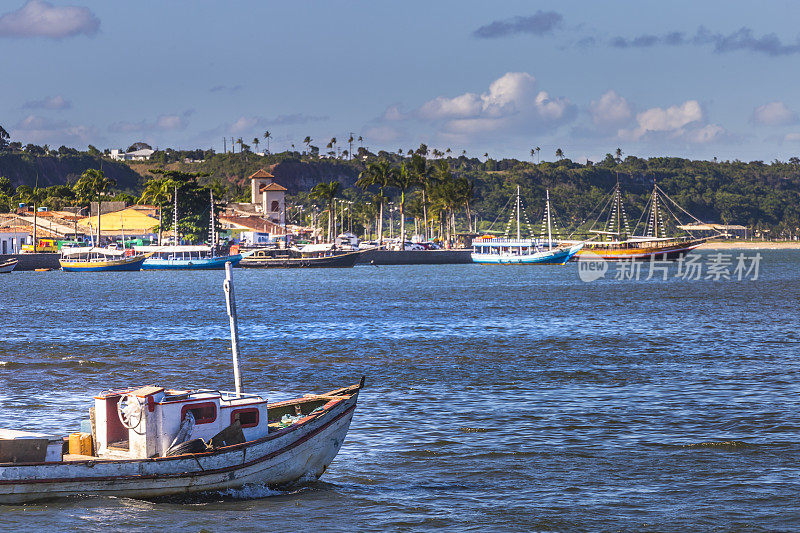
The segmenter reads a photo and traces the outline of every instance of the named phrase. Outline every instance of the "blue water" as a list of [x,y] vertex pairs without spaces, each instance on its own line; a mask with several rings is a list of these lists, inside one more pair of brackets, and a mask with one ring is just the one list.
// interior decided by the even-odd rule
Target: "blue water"
[[[582,283],[573,264],[562,267],[464,265],[372,267],[335,270],[235,271],[245,391],[262,391],[274,400],[328,390],[368,378],[343,449],[320,481],[280,493],[256,487],[181,504],[98,498],[0,508],[0,529],[248,531],[257,530],[516,530],[520,531],[765,530],[800,529],[800,384],[800,251],[763,251],[758,280],[604,280]],[[0,427],[64,432],[77,430],[94,393],[107,388],[151,384],[232,389],[229,335],[219,272],[63,273],[19,273],[0,277]]]

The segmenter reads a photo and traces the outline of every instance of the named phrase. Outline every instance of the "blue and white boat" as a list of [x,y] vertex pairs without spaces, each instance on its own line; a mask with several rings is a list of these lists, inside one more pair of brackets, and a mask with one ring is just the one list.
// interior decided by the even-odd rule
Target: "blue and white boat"
[[142,270],[220,270],[224,268],[226,262],[231,262],[235,267],[242,258],[242,254],[215,255],[211,246],[203,245],[171,245],[169,246],[150,246],[136,247],[136,251],[151,254],[142,264]]
[[[217,237],[215,229],[215,207],[212,190],[210,194],[210,229],[209,233],[210,245],[183,245],[179,244],[163,246],[149,246],[135,247],[137,252],[147,253],[149,257],[142,263],[141,270],[221,270],[225,268],[225,263],[230,262],[235,267],[244,256],[240,254],[229,254],[217,255]],[[175,201],[173,215],[173,228],[178,228],[178,221],[177,186],[174,195]]]
[[505,237],[497,237],[489,235],[474,239],[472,243],[473,249],[471,256],[473,262],[491,264],[543,264],[564,265],[577,253],[583,248],[584,243],[566,244],[553,240],[552,234],[551,211],[549,199],[549,191],[547,191],[544,221],[547,231],[547,239],[521,238],[521,230],[520,219],[522,215],[522,210],[519,187],[517,187],[516,201],[514,210],[516,217],[516,238],[509,238],[508,233],[513,217],[509,221]]

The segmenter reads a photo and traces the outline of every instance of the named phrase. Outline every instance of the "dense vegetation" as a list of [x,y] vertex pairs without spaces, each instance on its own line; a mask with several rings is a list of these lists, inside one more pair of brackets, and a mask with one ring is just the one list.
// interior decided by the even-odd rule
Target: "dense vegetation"
[[[223,201],[249,201],[248,176],[260,168],[268,168],[290,192],[290,221],[327,226],[327,211],[335,210],[354,231],[373,233],[392,218],[394,235],[398,234],[401,203],[406,222],[420,231],[426,214],[430,229],[442,234],[471,230],[504,230],[505,217],[493,224],[519,185],[532,222],[539,219],[547,189],[562,224],[572,229],[593,216],[618,179],[624,191],[630,220],[634,223],[641,215],[654,181],[679,204],[703,221],[745,225],[775,238],[793,238],[800,230],[800,159],[794,157],[788,162],[702,161],[665,157],[647,159],[607,155],[603,162],[580,164],[563,157],[556,161],[536,163],[511,159],[452,157],[448,152],[430,151],[423,145],[415,150],[373,154],[361,148],[352,157],[329,152],[327,158],[307,142],[303,153],[297,150],[261,156],[249,151],[243,142],[238,153],[217,154],[211,151],[157,151],[149,162],[130,165],[110,160],[93,147],[86,153],[63,147],[58,150],[6,142],[0,149],[0,193],[0,209],[9,210],[18,203],[31,202],[35,185],[50,185],[36,192],[37,204],[57,208],[77,202],[71,185],[87,168],[100,168],[118,184],[105,199],[138,200],[152,178],[151,169],[201,173],[192,181],[198,188],[196,202],[199,206],[212,186]],[[309,193],[316,184],[338,182],[334,196]],[[377,165],[385,165],[386,179],[374,179]]]

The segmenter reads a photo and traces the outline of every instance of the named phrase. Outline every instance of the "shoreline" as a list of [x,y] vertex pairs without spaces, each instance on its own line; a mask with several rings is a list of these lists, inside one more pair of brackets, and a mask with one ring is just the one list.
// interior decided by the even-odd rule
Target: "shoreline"
[[778,241],[774,242],[766,241],[721,241],[719,242],[706,242],[697,248],[698,250],[703,249],[795,249],[800,250],[800,241]]

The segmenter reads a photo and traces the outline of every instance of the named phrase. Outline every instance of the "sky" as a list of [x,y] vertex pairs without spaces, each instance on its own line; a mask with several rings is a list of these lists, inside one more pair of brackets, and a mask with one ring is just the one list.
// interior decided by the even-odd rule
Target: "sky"
[[284,2],[257,0],[179,2],[175,0],[3,0],[0,4],[0,98],[0,123],[14,139],[25,143],[123,149],[140,140],[160,148],[223,150],[223,138],[241,137],[251,145],[269,129],[271,151],[302,147],[305,135],[323,149],[333,136],[342,150],[351,131],[372,151],[416,148],[422,142],[433,148],[476,156],[531,158],[530,149],[540,147],[535,159],[553,160],[558,147],[571,159],[596,161],[620,147],[624,155],[781,161],[800,154],[800,65],[800,2],[782,1],[524,1]]

